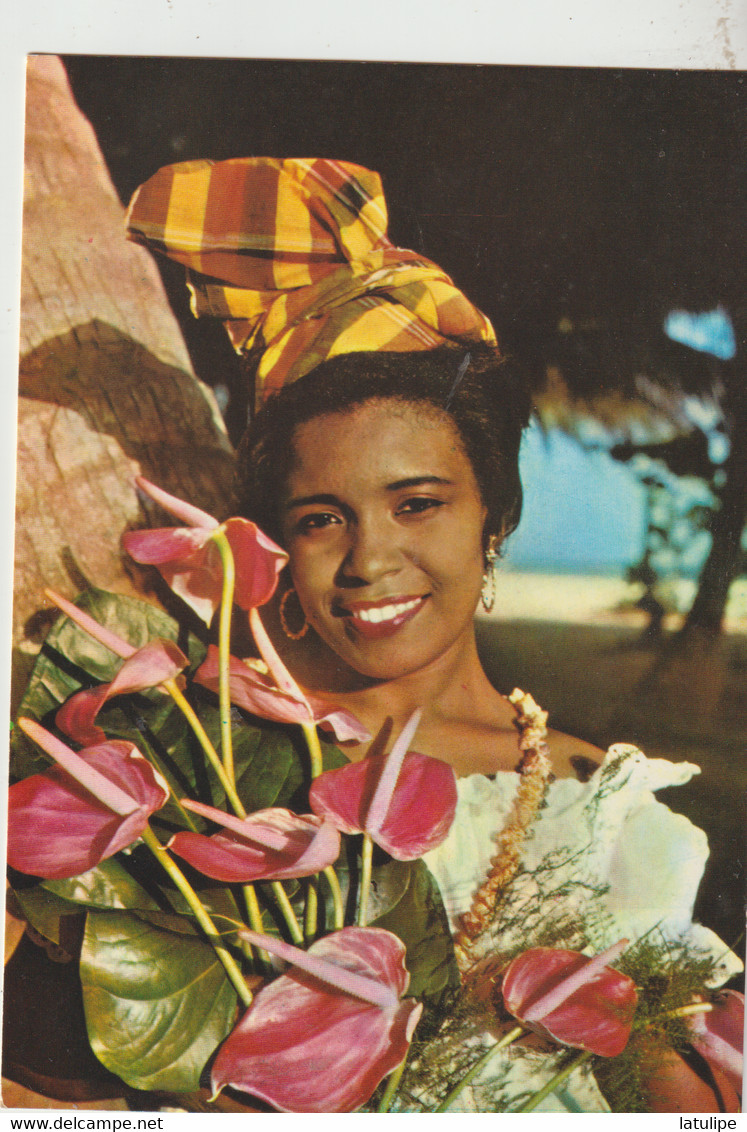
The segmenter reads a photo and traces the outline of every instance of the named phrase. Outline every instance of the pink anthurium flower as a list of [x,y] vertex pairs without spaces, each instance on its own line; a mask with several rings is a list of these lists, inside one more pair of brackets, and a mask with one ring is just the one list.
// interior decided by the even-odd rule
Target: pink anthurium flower
[[[135,480],[140,489],[187,526],[128,532],[123,537],[123,547],[138,563],[155,565],[168,584],[208,625],[221,601],[223,571],[220,556],[212,537],[221,525],[215,518],[155,486],[141,475]],[[279,575],[289,557],[252,522],[243,518],[230,518],[222,527],[234,555],[236,578],[234,599],[242,609],[247,610],[266,603],[274,593]]]
[[56,714],[55,722],[62,731],[76,742],[86,745],[106,741],[105,732],[95,724],[95,718],[105,702],[112,697],[156,687],[176,677],[189,663],[188,659],[172,641],[154,638],[125,661],[113,681],[93,689],[85,689],[72,696]]
[[12,867],[26,873],[50,879],[68,878],[83,873],[137,840],[147,825],[150,815],[163,806],[169,797],[168,785],[130,742],[113,741],[90,747],[77,754],[33,720],[21,718],[18,722],[21,729],[50,755],[56,764],[50,771],[24,779],[9,789],[8,861]]
[[95,718],[105,701],[114,696],[156,687],[174,678],[188,666],[188,659],[173,641],[156,638],[137,650],[128,642],[100,624],[92,617],[48,588],[45,593],[61,611],[98,641],[124,659],[124,663],[112,682],[74,694],[56,714],[55,721],[60,730],[77,742],[86,746],[107,741],[104,731],[95,725]]
[[407,750],[420,720],[421,712],[416,711],[405,726],[387,756],[375,756],[323,773],[313,781],[309,797],[312,810],[320,816],[331,819],[344,834],[365,833],[395,859],[408,860],[418,858],[441,843],[449,832],[455,813],[457,798],[456,780],[453,769],[442,761]]
[[689,1015],[690,1040],[695,1049],[712,1065],[724,1073],[738,1095],[742,1094],[744,1024],[745,1006],[744,995],[737,991],[725,990],[717,994],[711,1012]]
[[275,880],[313,875],[332,864],[340,853],[340,834],[332,824],[312,815],[297,815],[283,808],[273,808],[255,812],[242,819],[201,803],[184,798],[182,806],[223,826],[225,831],[210,837],[190,832],[179,832],[170,840],[169,847],[192,866],[205,875],[225,883],[250,883],[260,880]]
[[[229,683],[232,702],[252,714],[279,722],[298,724],[317,724],[332,730],[339,741],[370,739],[370,735],[351,713],[331,706],[318,698],[304,693],[294,681],[284,689],[276,685],[263,662],[256,660],[241,660],[231,656],[229,664]],[[216,692],[219,688],[219,653],[215,646],[209,646],[206,658],[194,677],[195,681]]]
[[534,948],[522,953],[509,964],[503,976],[502,991],[505,1007],[522,1023],[536,1032],[562,1044],[608,1057],[618,1056],[627,1043],[637,1002],[634,980],[607,965],[622,953],[629,941],[623,940],[591,959],[577,951],[549,948]]
[[276,939],[248,931],[238,934],[293,965],[285,973],[262,990],[219,1051],[210,1076],[216,1093],[228,1085],[262,1099],[283,1112],[351,1112],[363,1106],[378,1085],[404,1058],[423,1007],[415,999],[401,999],[410,981],[404,963],[405,947],[396,936],[382,929],[347,927],[316,942],[305,952]]

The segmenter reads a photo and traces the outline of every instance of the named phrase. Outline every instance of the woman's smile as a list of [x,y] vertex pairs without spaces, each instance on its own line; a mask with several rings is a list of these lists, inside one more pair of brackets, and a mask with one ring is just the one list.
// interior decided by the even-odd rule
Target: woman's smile
[[283,531],[295,587],[309,622],[338,656],[358,672],[381,680],[421,670],[471,636],[473,617],[483,577],[482,531],[486,514],[472,468],[450,418],[431,407],[377,398],[347,411],[318,417],[296,429],[294,453],[283,510]]
[[427,594],[420,597],[404,598],[384,598],[377,602],[347,603],[347,607],[341,607],[338,615],[347,621],[351,632],[358,633],[368,640],[380,639],[396,632],[419,613],[428,597]]

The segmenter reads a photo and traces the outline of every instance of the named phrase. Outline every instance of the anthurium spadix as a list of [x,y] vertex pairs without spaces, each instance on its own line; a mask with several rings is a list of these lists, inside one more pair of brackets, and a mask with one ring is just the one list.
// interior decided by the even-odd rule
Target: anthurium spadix
[[50,879],[61,879],[83,873],[138,839],[145,828],[151,815],[165,804],[169,795],[168,785],[130,742],[108,741],[76,753],[34,721],[21,718],[18,726],[51,757],[56,765],[47,772],[29,777],[10,787],[8,822],[8,860],[11,867],[25,873]]
[[400,860],[416,859],[445,840],[453,821],[457,799],[456,781],[453,769],[445,762],[407,750],[420,721],[421,711],[416,711],[402,730],[388,755],[368,757],[360,762],[322,773],[312,784],[309,796],[311,808],[317,814],[334,822],[341,831],[349,834],[364,833],[394,858]]
[[627,1044],[637,1003],[637,994],[633,980],[608,965],[624,951],[628,941],[622,940],[591,959],[576,951],[548,948],[534,948],[520,954],[509,965],[503,975],[502,990],[504,1003],[509,1012],[530,1029],[561,1044],[609,1057],[617,1056]]
[[210,1077],[216,1093],[228,1085],[264,1100],[282,1112],[354,1112],[368,1100],[380,1081],[403,1061],[423,1007],[415,999],[402,999],[410,980],[404,964],[405,947],[395,935],[382,929],[347,927],[316,942],[306,952],[264,935],[247,931],[238,934],[291,964],[284,974],[261,990],[217,1054]]
[[[246,660],[231,657],[229,663],[229,684],[231,701],[239,707],[261,718],[301,725],[315,724],[331,729],[340,743],[351,740],[364,741],[370,739],[370,734],[349,711],[329,705],[319,698],[304,693],[289,676],[291,683],[285,682],[285,687],[279,687],[262,661],[250,659]],[[219,688],[219,653],[215,646],[209,646],[206,658],[195,675],[195,682],[217,692]]]
[[195,801],[183,799],[183,807],[222,825],[224,831],[209,837],[193,832],[179,832],[171,840],[169,848],[203,874],[225,883],[250,883],[261,880],[274,880],[310,876],[330,866],[340,854],[340,834],[332,824],[313,815],[297,815],[285,809],[273,808],[255,812],[242,819]]
[[142,491],[186,526],[127,532],[122,541],[125,549],[136,562],[155,566],[173,591],[209,625],[220,603],[223,583],[223,566],[213,537],[221,525],[233,554],[236,576],[234,600],[242,609],[247,610],[266,603],[275,591],[279,574],[289,559],[287,555],[253,523],[243,518],[231,518],[222,525],[212,516],[155,486],[141,475],[135,481]]
[[79,744],[88,745],[105,742],[107,736],[95,723],[96,715],[110,697],[157,687],[176,677],[188,666],[188,659],[174,642],[158,638],[137,649],[70,602],[51,590],[45,590],[46,594],[60,610],[90,635],[125,660],[112,682],[90,689],[85,689],[73,695],[56,714],[55,721],[59,729]]

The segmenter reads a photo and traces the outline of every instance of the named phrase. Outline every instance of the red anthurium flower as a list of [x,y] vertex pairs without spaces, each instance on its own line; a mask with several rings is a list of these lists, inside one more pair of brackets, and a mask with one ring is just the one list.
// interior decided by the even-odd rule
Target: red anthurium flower
[[689,1015],[690,1041],[699,1053],[712,1065],[724,1073],[740,1097],[742,1090],[745,999],[742,993],[727,989],[716,996],[711,1012]]
[[226,883],[249,883],[263,879],[274,880],[312,875],[332,864],[340,853],[340,834],[332,824],[312,815],[297,815],[285,809],[275,808],[259,811],[241,819],[217,809],[185,798],[182,806],[222,825],[226,831],[209,837],[191,832],[178,832],[168,844],[171,849],[204,875]]
[[502,991],[505,1006],[518,1020],[531,1029],[564,1045],[586,1050],[602,1056],[613,1057],[620,1053],[627,1043],[637,1002],[637,993],[632,979],[607,965],[621,954],[629,941],[623,939],[592,959],[576,951],[548,948],[535,948],[522,953],[509,964],[503,976]]
[[[128,532],[123,537],[124,548],[138,563],[155,565],[168,584],[208,625],[221,601],[223,572],[220,555],[211,538],[220,525],[215,518],[155,486],[142,476],[137,476],[137,485],[166,510],[185,523],[186,527]],[[266,603],[275,591],[279,574],[288,560],[288,556],[253,523],[243,518],[232,518],[222,525],[234,556],[236,574],[235,601],[245,611]]]
[[19,727],[52,757],[57,765],[48,772],[29,777],[11,787],[9,793],[8,861],[12,867],[28,874],[53,879],[67,878],[85,872],[138,839],[152,814],[164,805],[170,795],[167,784],[135,747],[127,742],[113,741],[90,747],[77,754],[31,719],[19,719]]
[[344,833],[366,833],[391,856],[399,860],[415,859],[441,843],[447,835],[454,817],[457,799],[456,781],[453,769],[442,761],[406,750],[419,722],[421,713],[417,710],[406,724],[387,756],[375,756],[323,773],[313,781],[309,794],[311,808],[318,815],[329,818]]
[[155,687],[177,676],[190,662],[174,642],[157,638],[137,650],[128,642],[103,626],[75,605],[48,588],[45,593],[61,611],[98,641],[125,660],[113,682],[88,690],[84,690],[72,696],[57,713],[55,721],[60,730],[77,742],[86,746],[106,741],[106,735],[94,722],[99,710],[110,697]]
[[315,942],[306,953],[276,939],[247,931],[238,934],[292,964],[286,973],[259,992],[248,1011],[218,1052],[210,1077],[216,1092],[229,1085],[253,1095],[286,1112],[347,1112],[357,1110],[367,1101],[380,1081],[404,1059],[423,1006],[413,999],[401,999],[410,981],[404,965],[405,946],[395,935],[381,929],[348,927]]
[[[285,723],[302,724],[314,723],[332,730],[339,741],[355,740],[364,741],[370,738],[368,731],[348,711],[332,707],[318,698],[303,693],[294,680],[288,690],[277,687],[262,661],[238,659],[231,656],[229,666],[230,699],[238,706],[259,717]],[[195,681],[217,692],[219,688],[219,654],[215,646],[209,646],[206,659],[195,675]]]

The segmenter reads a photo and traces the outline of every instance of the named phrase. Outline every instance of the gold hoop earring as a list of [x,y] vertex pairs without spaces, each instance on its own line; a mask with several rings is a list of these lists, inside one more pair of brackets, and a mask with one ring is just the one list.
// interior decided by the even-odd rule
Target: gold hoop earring
[[494,607],[496,595],[496,564],[498,553],[499,540],[497,535],[491,535],[488,544],[485,554],[485,570],[483,584],[481,592],[481,603],[485,613],[490,613]]
[[282,628],[286,636],[292,640],[299,640],[305,636],[309,628],[309,624],[303,611],[304,621],[302,628],[294,633],[290,628],[286,619],[285,609],[286,603],[292,594],[296,594],[295,587],[291,587],[284,592],[280,602],[279,611],[279,616]]

